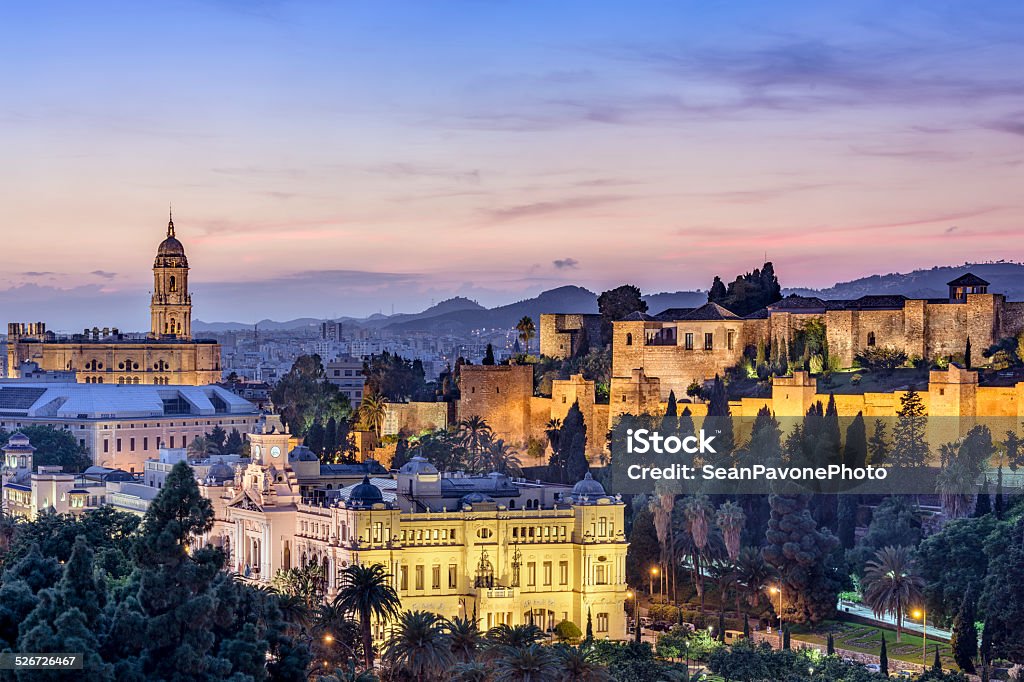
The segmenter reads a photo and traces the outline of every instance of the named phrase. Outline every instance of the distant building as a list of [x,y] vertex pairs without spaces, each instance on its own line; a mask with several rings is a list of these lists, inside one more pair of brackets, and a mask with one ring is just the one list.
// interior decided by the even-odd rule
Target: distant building
[[12,431],[31,425],[47,425],[68,430],[86,448],[97,465],[141,472],[145,461],[155,456],[162,447],[178,448],[187,446],[197,436],[201,436],[219,425],[229,433],[234,428],[245,434],[261,417],[255,405],[218,386],[95,385],[14,380],[2,380],[0,384],[0,429]]
[[96,327],[68,336],[59,336],[48,330],[44,322],[8,323],[7,365],[9,378],[19,378],[23,363],[34,362],[38,369],[50,372],[73,371],[80,383],[104,384],[204,385],[218,382],[221,378],[220,344],[210,340],[193,340],[191,326],[191,298],[188,288],[189,265],[181,242],[176,239],[173,220],[168,221],[166,239],[159,245],[153,267],[154,285],[151,301],[151,330],[147,336],[122,334],[117,328]]
[[343,340],[342,331],[342,323],[340,322],[325,321],[321,323],[321,340],[339,342]]
[[331,383],[339,388],[341,393],[347,396],[353,408],[359,405],[364,395],[365,376],[363,372],[363,361],[351,356],[340,356],[325,362],[326,379]]

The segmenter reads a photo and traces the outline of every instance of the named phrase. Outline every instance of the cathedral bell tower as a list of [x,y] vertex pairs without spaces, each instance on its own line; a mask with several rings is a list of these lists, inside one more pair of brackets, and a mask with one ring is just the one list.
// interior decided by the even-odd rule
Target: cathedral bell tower
[[153,268],[154,280],[151,304],[151,336],[157,339],[165,338],[191,340],[191,299],[188,290],[188,274],[189,268],[183,245],[176,239],[173,216],[169,216],[166,239],[159,245]]

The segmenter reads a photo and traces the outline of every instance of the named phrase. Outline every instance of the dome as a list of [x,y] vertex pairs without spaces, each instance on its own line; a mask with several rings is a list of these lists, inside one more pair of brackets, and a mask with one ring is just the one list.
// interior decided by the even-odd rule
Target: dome
[[185,255],[184,248],[180,241],[171,236],[167,238],[159,245],[157,253],[158,256],[175,256],[182,257]]
[[438,474],[438,470],[427,460],[421,456],[414,456],[398,470],[400,474]]
[[290,461],[309,462],[315,462],[320,461],[314,452],[305,445],[301,445],[294,448],[289,454]]
[[349,496],[349,503],[353,505],[359,505],[368,506],[376,503],[383,502],[383,496],[379,488],[370,483],[368,476],[364,476],[363,482],[355,486],[352,490]]
[[469,505],[494,502],[493,498],[484,493],[478,492],[474,492],[463,496],[460,502],[460,505]]
[[572,490],[573,497],[584,496],[601,496],[607,494],[601,482],[594,480],[590,472],[587,472],[583,480],[576,483]]
[[207,477],[219,481],[234,479],[234,469],[226,463],[222,462],[216,462],[208,469]]
[[36,449],[32,446],[31,446],[29,438],[20,432],[16,432],[11,434],[5,447],[4,450],[33,451]]

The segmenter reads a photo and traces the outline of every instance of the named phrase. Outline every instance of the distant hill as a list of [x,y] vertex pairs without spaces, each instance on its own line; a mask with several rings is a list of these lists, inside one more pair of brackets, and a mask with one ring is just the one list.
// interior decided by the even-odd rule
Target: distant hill
[[[541,314],[562,312],[597,313],[597,294],[580,286],[563,286],[543,292],[535,297],[489,309],[465,297],[456,297],[442,301],[419,313],[387,315],[375,314],[366,318],[340,317],[337,321],[366,328],[383,329],[398,333],[419,331],[440,334],[448,333],[461,334],[480,328],[512,328],[524,316],[529,316],[537,323]],[[1005,294],[1009,300],[1024,300],[1024,263],[995,262],[934,267],[926,270],[869,276],[821,289],[793,287],[783,289],[783,295],[795,294],[832,299],[853,299],[870,294],[901,294],[913,298],[945,298],[948,293],[947,282],[969,271],[991,283],[990,292]],[[652,315],[670,308],[698,307],[707,301],[707,293],[703,291],[679,291],[650,294],[643,296]],[[320,324],[322,320],[314,318],[299,318],[286,321],[262,320],[257,324],[261,330],[293,330]],[[253,328],[250,324],[230,322],[203,322],[195,319],[192,328],[197,332],[218,332]]]
[[512,328],[524,316],[530,316],[537,324],[541,313],[572,312],[597,313],[597,294],[579,286],[564,286],[540,293],[537,297],[490,309],[457,310],[425,318],[388,323],[383,328],[399,332],[424,331],[435,333],[464,333],[472,329],[487,328]]
[[1008,300],[1024,300],[1024,264],[1008,262],[970,263],[957,266],[939,266],[924,270],[917,270],[907,273],[892,273],[884,275],[874,275],[838,284],[825,289],[795,288],[783,288],[783,295],[794,294],[819,297],[825,299],[853,299],[870,294],[901,294],[911,298],[945,298],[948,294],[946,283],[969,271],[990,282],[989,292],[1005,294]]

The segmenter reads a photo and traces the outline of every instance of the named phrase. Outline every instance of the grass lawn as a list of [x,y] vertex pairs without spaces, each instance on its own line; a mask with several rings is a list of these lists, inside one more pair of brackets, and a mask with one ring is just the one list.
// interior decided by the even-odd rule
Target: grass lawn
[[[836,648],[877,655],[879,654],[882,633],[885,633],[889,661],[898,661],[922,663],[922,635],[903,631],[899,645],[895,642],[896,635],[895,630],[839,621],[827,621],[821,625],[806,631],[793,631],[794,646],[798,646],[797,642],[801,641],[825,645],[829,630],[833,632]],[[956,669],[949,643],[929,637],[926,663],[929,667],[934,659],[934,650],[938,644],[943,669]]]

